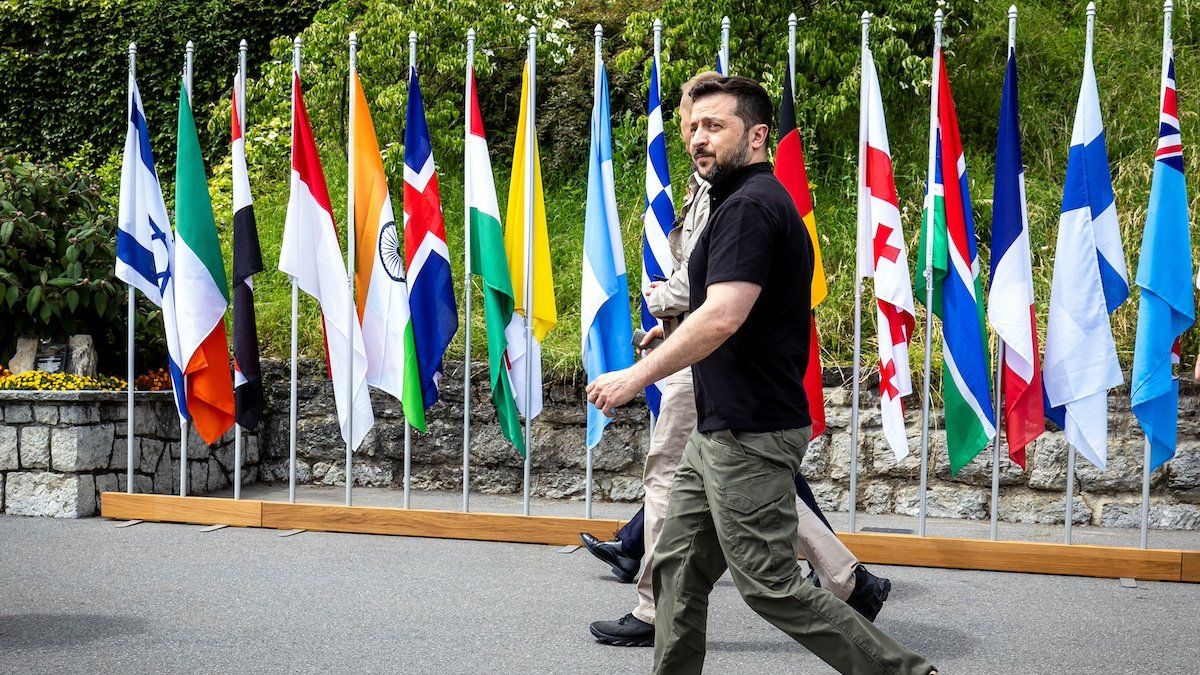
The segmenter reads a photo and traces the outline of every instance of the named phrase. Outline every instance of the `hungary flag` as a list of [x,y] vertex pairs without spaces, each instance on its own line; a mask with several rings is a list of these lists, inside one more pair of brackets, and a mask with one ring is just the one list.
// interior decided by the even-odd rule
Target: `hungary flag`
[[499,210],[484,128],[477,101],[475,76],[472,69],[468,81],[469,121],[465,155],[466,167],[465,203],[470,215],[471,273],[479,275],[482,281],[488,344],[489,366],[492,396],[502,434],[524,455],[525,451],[521,423],[508,368],[508,345],[506,330],[515,318],[520,326],[520,318],[514,313],[515,301],[499,218]]
[[187,407],[196,429],[205,442],[211,444],[233,425],[235,409],[232,378],[224,317],[229,304],[227,279],[194,120],[186,87],[181,85],[178,124],[177,169],[176,173],[175,296],[176,321],[182,361],[185,365]]

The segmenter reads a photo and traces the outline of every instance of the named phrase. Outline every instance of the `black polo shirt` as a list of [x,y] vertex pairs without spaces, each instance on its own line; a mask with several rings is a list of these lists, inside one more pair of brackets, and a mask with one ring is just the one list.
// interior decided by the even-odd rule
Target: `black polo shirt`
[[758,432],[800,428],[811,424],[803,381],[808,359],[811,319],[811,286],[814,253],[810,237],[788,192],[773,174],[769,162],[748,165],[711,187],[711,217],[689,260],[690,306],[692,313],[706,301],[708,285],[740,280],[761,286],[762,291],[742,326],[711,354],[695,364],[693,371],[699,431],[728,430]]

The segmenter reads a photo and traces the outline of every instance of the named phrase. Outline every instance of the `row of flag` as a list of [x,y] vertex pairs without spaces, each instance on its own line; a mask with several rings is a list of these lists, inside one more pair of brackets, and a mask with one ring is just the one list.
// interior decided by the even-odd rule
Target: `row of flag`
[[[966,165],[945,59],[940,46],[935,49],[929,170],[914,294],[910,282],[878,81],[869,47],[863,49],[863,111],[859,205],[858,264],[862,277],[874,277],[878,327],[880,404],[885,438],[899,461],[910,452],[901,399],[913,391],[907,353],[914,327],[914,295],[941,324],[946,441],[951,471],[957,473],[996,438],[1002,415],[1011,461],[1025,468],[1027,446],[1044,431],[1046,417],[1058,422],[1072,447],[1101,469],[1106,466],[1108,391],[1124,382],[1110,325],[1110,314],[1128,298],[1130,290],[1118,224],[1094,70],[1090,29],[1069,156],[1058,232],[1044,356],[1040,361],[1018,113],[1016,51],[1009,43],[997,141],[989,287],[986,312]],[[1159,142],[1136,282],[1141,293],[1133,369],[1132,407],[1149,443],[1151,472],[1174,456],[1178,414],[1179,336],[1195,321],[1190,238],[1174,72],[1173,46],[1168,36],[1163,47]],[[993,391],[985,318],[998,335],[999,385]]]

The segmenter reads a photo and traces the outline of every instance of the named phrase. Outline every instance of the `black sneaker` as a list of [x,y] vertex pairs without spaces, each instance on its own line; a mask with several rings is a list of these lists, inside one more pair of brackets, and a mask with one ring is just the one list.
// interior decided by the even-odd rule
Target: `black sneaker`
[[590,631],[597,641],[603,644],[626,647],[652,647],[654,643],[655,625],[643,622],[631,613],[616,621],[598,621],[590,624]]
[[631,583],[636,579],[641,565],[641,561],[623,554],[621,548],[621,541],[601,541],[587,533],[581,533],[581,540],[585,547],[596,557],[610,566],[612,572],[621,583]]
[[863,565],[859,564],[855,569],[855,588],[846,603],[873,623],[890,593],[891,587],[890,580],[876,576],[867,571]]

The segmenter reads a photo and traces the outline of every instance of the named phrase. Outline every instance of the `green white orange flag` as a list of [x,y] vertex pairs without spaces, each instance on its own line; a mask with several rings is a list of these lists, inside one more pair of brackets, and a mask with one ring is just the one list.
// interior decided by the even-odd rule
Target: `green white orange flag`
[[404,246],[397,228],[378,142],[358,73],[352,74],[352,106],[355,121],[352,140],[355,201],[354,226],[356,239],[356,307],[361,324],[367,357],[366,382],[399,398],[406,419],[416,429],[425,433],[426,426],[406,278]]
[[175,212],[176,223],[174,260],[175,316],[186,385],[187,410],[198,433],[205,442],[211,444],[233,425],[235,411],[232,375],[224,317],[229,304],[228,284],[205,173],[198,137],[187,91],[181,83],[179,106]]
[[477,100],[475,76],[472,70],[467,81],[469,118],[465,154],[465,202],[469,215],[471,251],[471,273],[481,276],[487,333],[490,380],[493,401],[502,435],[524,455],[525,449],[519,413],[509,372],[507,329],[512,326],[515,333],[523,333],[523,323],[514,310],[515,302],[509,267],[504,251],[504,244],[493,174],[488,151],[486,135]]

